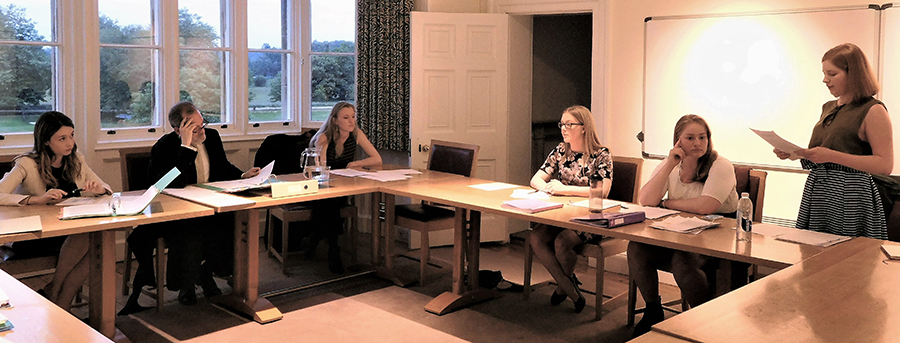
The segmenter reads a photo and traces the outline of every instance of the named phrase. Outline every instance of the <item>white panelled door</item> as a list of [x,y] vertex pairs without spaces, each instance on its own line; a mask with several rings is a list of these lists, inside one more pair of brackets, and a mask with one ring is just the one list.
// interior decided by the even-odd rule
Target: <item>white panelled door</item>
[[[411,12],[411,87],[410,112],[411,162],[413,167],[426,168],[430,140],[435,139],[478,144],[480,148],[476,176],[483,179],[503,181],[508,180],[508,94],[509,16],[504,14],[471,14],[420,12]],[[509,237],[506,217],[483,214],[481,241],[508,241]],[[433,233],[429,238],[433,246],[452,244],[452,229]],[[413,248],[419,245],[418,233],[414,232],[411,241]]]

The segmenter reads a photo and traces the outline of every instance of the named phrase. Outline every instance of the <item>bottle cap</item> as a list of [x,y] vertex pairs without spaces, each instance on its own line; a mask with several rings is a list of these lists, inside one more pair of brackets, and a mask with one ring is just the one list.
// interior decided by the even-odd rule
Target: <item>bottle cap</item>
[[748,198],[749,198],[749,193],[747,192],[742,192],[741,195],[741,197]]

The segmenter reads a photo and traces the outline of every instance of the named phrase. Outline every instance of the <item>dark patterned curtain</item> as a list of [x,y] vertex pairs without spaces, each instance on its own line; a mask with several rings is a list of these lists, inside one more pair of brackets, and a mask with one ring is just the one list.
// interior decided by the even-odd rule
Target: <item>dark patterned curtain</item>
[[358,59],[357,83],[358,87],[357,109],[360,127],[377,148],[409,152],[410,47],[410,13],[413,8],[413,0],[360,0],[358,4],[358,35],[357,39]]

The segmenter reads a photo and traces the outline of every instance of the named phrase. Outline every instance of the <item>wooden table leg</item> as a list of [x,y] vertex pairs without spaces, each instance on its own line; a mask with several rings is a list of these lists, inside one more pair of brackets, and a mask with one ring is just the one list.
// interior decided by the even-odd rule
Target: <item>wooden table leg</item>
[[267,300],[259,296],[258,282],[259,281],[259,211],[255,209],[239,211],[235,213],[234,283],[233,293],[214,297],[210,301],[249,316],[258,323],[266,323],[282,319],[282,313]]
[[377,238],[373,241],[376,245],[372,248],[377,248],[379,232],[383,232],[384,238],[381,244],[381,250],[383,253],[379,260],[383,261],[377,268],[376,275],[382,278],[390,281],[399,286],[404,287],[415,283],[415,280],[402,278],[395,273],[394,266],[394,260],[393,247],[395,240],[395,201],[395,196],[391,194],[380,193],[381,203],[384,206],[382,215],[376,223],[378,227],[378,230],[373,229],[373,234]]
[[[454,258],[452,291],[443,293],[425,305],[426,311],[439,315],[447,314],[461,308],[477,303],[502,296],[499,292],[478,287],[479,256],[480,242],[480,231],[481,213],[477,211],[469,211],[457,207],[454,228]],[[468,211],[470,218],[467,226],[466,217]],[[463,270],[467,270],[468,280],[467,285],[465,274]]]
[[89,305],[89,321],[91,326],[107,337],[111,339],[115,336],[115,294],[116,290],[115,279],[115,229],[89,233],[90,248],[89,253],[89,265],[91,298]]

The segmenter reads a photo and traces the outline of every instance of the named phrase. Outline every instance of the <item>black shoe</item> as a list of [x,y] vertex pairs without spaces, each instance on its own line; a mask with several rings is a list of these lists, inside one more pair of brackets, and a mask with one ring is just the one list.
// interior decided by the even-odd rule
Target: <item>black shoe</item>
[[551,295],[550,300],[550,304],[554,306],[561,304],[567,297],[567,295],[563,294],[559,294],[556,292],[560,290],[557,288]]
[[147,307],[141,306],[136,302],[129,302],[116,314],[119,316],[123,316],[128,315],[146,310],[153,307]]
[[202,268],[200,278],[200,283],[205,297],[209,298],[223,294],[218,287],[212,275],[212,272],[207,268]]
[[664,314],[660,300],[652,303],[647,303],[644,312],[642,319],[635,325],[633,333],[633,338],[636,338],[650,331],[652,326],[664,320]]
[[586,300],[578,287],[579,284],[581,284],[575,277],[574,273],[570,279],[572,281],[576,294],[578,294],[578,299],[574,301],[574,309],[576,313],[581,313],[584,309],[586,305]]
[[301,243],[301,248],[304,252],[304,256],[309,260],[311,260],[315,258],[316,249],[321,238],[314,234],[305,238]]
[[36,291],[36,292],[43,297],[49,299],[47,295],[45,290],[43,288]]
[[197,303],[197,297],[193,287],[183,287],[180,291],[177,299],[180,304],[188,306],[193,305]]

